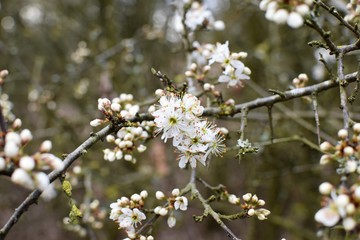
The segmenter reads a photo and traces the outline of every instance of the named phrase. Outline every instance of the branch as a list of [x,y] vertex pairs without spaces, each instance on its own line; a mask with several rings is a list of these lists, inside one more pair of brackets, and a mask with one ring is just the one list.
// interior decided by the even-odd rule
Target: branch
[[[85,153],[87,149],[88,149],[92,146],[97,142],[105,137],[112,132],[116,130],[112,125],[108,125],[98,132],[94,134],[90,137],[77,148],[67,156],[64,160],[64,167],[61,169],[52,171],[49,175],[50,182],[52,182],[63,174],[71,165],[75,160]],[[9,231],[17,222],[20,218],[24,212],[26,212],[31,205],[37,203],[42,191],[38,189],[36,189],[17,207],[12,215],[7,222],[0,231],[0,240],[4,240]]]
[[[335,80],[329,80],[316,84],[307,87],[295,89],[283,92],[283,96],[273,95],[268,97],[258,98],[254,100],[247,102],[241,104],[235,105],[233,113],[237,113],[241,112],[241,110],[245,108],[249,110],[255,109],[257,108],[266,106],[281,102],[287,101],[292,99],[310,95],[314,92],[318,93],[329,89],[334,88],[339,86],[339,80],[333,81]],[[204,110],[204,116],[215,116],[221,114],[221,108],[211,107]],[[344,76],[344,80],[348,82],[355,82],[357,73],[356,72],[351,74]]]

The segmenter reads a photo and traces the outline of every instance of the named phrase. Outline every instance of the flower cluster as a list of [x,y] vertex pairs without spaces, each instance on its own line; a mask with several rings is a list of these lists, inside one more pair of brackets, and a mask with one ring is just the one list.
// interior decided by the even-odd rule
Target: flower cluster
[[360,6],[358,1],[355,1],[351,0],[347,5],[348,14],[344,17],[345,21],[353,23],[358,23],[360,18]]
[[260,3],[260,9],[267,12],[266,13],[265,17],[269,20],[274,22],[278,24],[283,24],[287,23],[287,25],[293,28],[298,28],[302,26],[304,22],[304,16],[310,12],[310,7],[313,1],[311,0],[302,0],[298,1],[290,0],[291,1],[285,0],[262,0]]
[[[106,141],[115,145],[112,149],[108,148],[104,149],[104,159],[110,161],[110,162],[123,159],[130,162],[135,163],[137,159],[132,155],[136,149],[140,154],[146,150],[146,146],[143,145],[144,141],[152,136],[148,133],[153,131],[154,125],[153,121],[143,121],[140,123],[134,123],[133,126],[124,127],[120,129],[113,135],[109,135],[106,137]],[[98,99],[98,108],[106,117],[106,119],[95,119],[89,124],[94,127],[109,121],[115,122],[135,117],[140,108],[139,105],[133,104],[133,95],[129,94],[120,94],[119,97],[112,99],[112,101],[106,98],[102,98]]]
[[337,189],[331,184],[327,182],[323,182],[319,187],[319,191],[323,196],[322,207],[315,215],[315,220],[323,225],[327,227],[332,227],[336,225],[341,221],[343,227],[346,231],[350,231],[354,229],[357,225],[356,220],[360,213],[360,208],[358,207],[360,202],[360,187],[359,183],[352,185],[348,190],[346,187],[342,186]]
[[308,74],[302,73],[297,76],[299,77],[294,78],[292,82],[296,89],[297,88],[301,88],[305,87],[309,80],[308,76],[306,75]]
[[193,1],[190,5],[186,5],[185,9],[186,11],[185,20],[185,24],[187,28],[191,31],[201,30],[202,29],[209,29],[222,30],[226,27],[222,21],[215,21],[214,17],[211,11],[209,10],[203,5],[196,1]]
[[320,164],[326,164],[330,162],[337,162],[339,165],[337,172],[340,174],[348,174],[357,172],[359,175],[360,173],[360,123],[353,124],[353,130],[354,132],[352,138],[349,139],[349,135],[347,130],[343,129],[338,131],[338,136],[340,139],[335,147],[330,142],[323,142],[320,146],[320,148],[325,154],[321,156]]
[[267,217],[271,212],[268,210],[264,208],[257,208],[265,205],[265,201],[261,199],[258,198],[257,195],[253,195],[250,193],[248,193],[242,196],[244,203],[241,203],[241,199],[235,195],[233,194],[229,194],[228,197],[228,202],[235,205],[240,205],[245,212],[246,212],[247,216],[252,216],[256,215],[259,220],[263,220],[267,219]]
[[156,132],[163,132],[161,137],[166,143],[167,139],[173,138],[173,146],[175,146],[181,154],[179,160],[179,168],[185,168],[190,163],[191,167],[195,169],[197,161],[206,166],[206,160],[210,153],[217,155],[221,155],[224,151],[223,138],[218,128],[213,124],[200,118],[203,112],[204,108],[200,105],[200,101],[194,96],[190,94],[185,94],[181,97],[172,93],[170,93],[161,97],[159,101],[160,105],[158,110],[151,113],[155,118],[154,122],[155,122],[157,128]]
[[168,226],[171,228],[175,226],[176,224],[176,219],[174,215],[174,210],[177,210],[186,211],[188,206],[188,200],[185,196],[181,196],[180,194],[180,190],[177,188],[172,190],[172,196],[168,197],[165,196],[163,192],[159,191],[156,192],[156,198],[159,200],[167,200],[167,205],[163,206],[159,206],[155,207],[154,212],[156,214],[161,216],[165,216],[169,215],[167,222]]
[[100,125],[109,121],[115,121],[121,119],[130,119],[136,116],[140,109],[139,105],[133,103],[133,95],[131,94],[127,94],[123,93],[119,95],[121,96],[115,98],[110,101],[109,99],[105,98],[99,98],[98,101],[98,109],[104,114],[106,118],[105,120],[101,119],[95,119],[90,122],[90,126],[96,127]]
[[133,194],[130,199],[126,197],[122,197],[115,202],[110,205],[111,211],[110,215],[110,219],[118,223],[120,229],[124,229],[130,239],[136,238],[136,228],[142,221],[146,219],[145,214],[141,211],[144,206],[144,200],[148,197],[148,193],[144,190],[139,194]]
[[[332,227],[340,223],[346,231],[352,231],[357,225],[357,220],[360,213],[360,184],[357,179],[357,182],[348,187],[348,185],[343,184],[337,188],[330,183],[326,182],[322,183],[319,187],[319,191],[323,196],[322,207],[315,215],[315,220],[323,225],[327,227]],[[341,175],[346,175],[350,180],[351,174],[358,178],[360,171],[360,123],[355,123],[353,126],[353,135],[350,137],[347,129],[342,129],[338,131],[339,140],[335,147],[328,142],[323,142],[320,146],[320,148],[325,154],[321,156],[320,164],[327,164],[334,161],[338,166],[337,173]]]
[[[16,119],[13,123],[11,128],[7,132],[0,141],[0,171],[13,171],[11,175],[11,180],[15,183],[19,184],[29,189],[37,188],[43,191],[49,186],[50,182],[47,174],[42,171],[52,169],[63,169],[63,161],[51,153],[49,153],[52,147],[52,143],[48,140],[44,141],[40,146],[38,151],[31,155],[24,152],[24,148],[33,138],[31,131],[27,129],[20,130],[22,123],[20,119]],[[49,194],[48,196],[53,194]]]
[[209,60],[209,65],[212,65],[214,63],[219,63],[223,69],[222,75],[218,78],[218,82],[227,83],[229,87],[234,87],[238,85],[242,86],[242,80],[248,80],[250,79],[249,75],[251,74],[251,70],[242,63],[241,59],[247,58],[247,53],[245,52],[234,53],[230,52],[229,47],[228,41],[223,44],[217,43],[213,51]]

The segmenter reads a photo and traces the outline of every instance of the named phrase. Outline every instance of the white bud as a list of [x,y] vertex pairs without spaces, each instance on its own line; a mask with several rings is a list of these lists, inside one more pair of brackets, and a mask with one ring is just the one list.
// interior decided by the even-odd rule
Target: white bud
[[160,211],[162,208],[161,206],[157,206],[156,208],[155,206],[154,213],[158,215],[159,215]]
[[346,161],[345,165],[345,169],[347,173],[351,173],[356,171],[357,169],[358,164],[357,161],[353,160],[349,160],[347,161]]
[[287,19],[289,14],[287,10],[283,9],[280,9],[276,11],[273,17],[273,21],[278,24],[282,24],[286,23]]
[[214,29],[218,31],[224,30],[225,28],[225,23],[223,21],[217,20],[219,21],[215,21],[214,24]]
[[308,5],[304,4],[300,4],[302,5],[298,5],[296,8],[296,11],[303,16],[309,13],[310,10]]
[[147,148],[147,147],[143,145],[139,145],[137,148],[137,151],[140,153],[144,152]]
[[128,161],[132,161],[133,158],[132,155],[128,154],[126,154],[125,153],[124,160]]
[[107,156],[107,160],[111,162],[115,161],[116,157],[115,152],[111,151],[109,152],[108,152]]
[[148,111],[150,113],[154,113],[152,112],[156,111],[156,109],[154,105],[150,105],[152,106],[149,106]]
[[203,87],[204,91],[210,91],[211,89],[211,84],[207,83],[205,83]]
[[346,231],[350,231],[354,229],[355,228],[357,224],[355,220],[351,217],[346,217],[348,218],[343,219],[343,224],[344,228]]
[[141,191],[140,196],[144,199],[148,197],[148,192],[146,190],[142,190],[144,191]]
[[244,74],[249,75],[251,74],[251,72],[250,68],[246,67],[244,67],[244,71],[243,69]]
[[47,174],[43,172],[39,172],[37,173],[36,173],[34,177],[35,179],[35,184],[38,189],[42,191],[43,191],[49,186],[50,182],[49,178]]
[[121,105],[118,103],[112,103],[111,106],[111,110],[115,112],[120,112],[121,108]]
[[131,148],[133,146],[133,142],[131,141],[125,141],[125,144],[126,148]]
[[333,149],[333,145],[326,141],[320,144],[320,150],[324,152],[327,152],[332,150]]
[[22,123],[21,119],[17,118],[18,119],[15,119],[12,125],[12,126],[14,129],[18,129],[21,128],[22,124]]
[[343,151],[344,151],[345,156],[350,156],[354,154],[354,149],[352,147],[348,146],[346,147],[345,147]]
[[90,124],[92,127],[96,127],[101,125],[104,121],[101,119],[95,119],[91,121]]
[[171,228],[175,226],[176,224],[176,218],[172,215],[174,214],[171,214],[168,219],[167,222],[168,226]]
[[320,163],[321,165],[325,165],[329,163],[331,159],[331,156],[327,154],[323,154],[325,155],[322,155],[320,159]]
[[98,101],[98,109],[101,111],[106,111],[106,107],[107,108],[111,105],[111,101],[109,99],[105,98],[99,98]]
[[50,152],[50,151],[52,147],[52,142],[50,140],[46,140],[43,142],[42,143],[40,147],[40,152]]
[[356,188],[354,192],[354,198],[359,201],[360,199],[360,186],[356,187]]
[[345,208],[347,214],[350,215],[354,214],[354,213],[356,209],[355,205],[352,203],[348,204],[347,204]]
[[247,202],[251,200],[252,194],[250,193],[248,193],[242,196],[242,197],[245,202]]
[[255,214],[255,210],[252,208],[248,210],[247,215],[252,216]]
[[29,171],[33,170],[35,167],[35,161],[32,157],[26,156],[25,156],[20,159],[19,164],[20,168],[25,169],[23,170]]
[[168,210],[165,208],[161,208],[159,212],[159,215],[164,216],[166,216],[168,214]]
[[17,144],[15,142],[11,142],[11,141],[5,144],[4,150],[5,156],[12,158],[17,156],[19,152],[19,148]]
[[115,140],[115,137],[112,135],[107,135],[106,137],[106,141],[111,143],[112,142],[116,141]]
[[355,133],[359,134],[360,132],[360,123],[356,123],[353,125],[353,129]]
[[180,192],[181,191],[177,188],[176,188],[172,190],[172,195],[175,196],[179,196]]
[[141,240],[145,240],[148,239],[144,236],[142,236],[138,239]]
[[329,195],[333,189],[333,185],[328,182],[323,182],[325,183],[320,184],[319,188],[319,192],[323,195]]
[[165,95],[164,90],[160,89],[158,89],[155,91],[155,95],[159,97],[160,97]]
[[223,133],[221,134],[227,135],[229,132],[230,131],[226,128],[225,127],[221,127],[219,130],[219,132]]
[[304,21],[303,17],[297,12],[291,12],[288,17],[287,22],[288,25],[293,28],[298,28],[303,25]]
[[263,199],[259,199],[258,204],[258,206],[264,206],[265,205],[265,201]]
[[154,240],[154,237],[153,236],[149,236],[148,235],[147,240]]
[[131,200],[135,202],[137,202],[141,200],[143,198],[138,194],[134,194],[131,196]]
[[116,150],[115,157],[117,160],[121,160],[123,157],[123,152],[120,150],[118,150],[117,152]]
[[161,191],[157,191],[155,195],[156,195],[156,199],[161,200],[165,198],[165,196],[163,192]]
[[2,157],[0,157],[0,171],[5,170],[6,166],[6,160]]
[[338,131],[338,137],[342,139],[346,139],[348,136],[348,131],[346,129],[342,129]]
[[6,134],[5,141],[8,142],[13,142],[18,145],[22,144],[21,143],[21,138],[19,134],[14,132],[9,132]]
[[243,59],[247,57],[248,55],[248,53],[246,52],[239,52],[238,54],[239,58]]
[[22,142],[25,143],[26,143],[32,140],[33,138],[31,131],[29,129],[25,129],[21,131],[20,136]]
[[255,203],[259,202],[258,201],[258,198],[256,194],[254,196],[253,194],[251,201]]
[[240,199],[235,195],[234,194],[230,194],[228,197],[228,199],[229,203],[234,204],[239,204],[240,203]]
[[340,194],[335,200],[336,201],[334,201],[337,206],[340,207],[344,207],[348,204],[350,200],[348,195],[344,194]]
[[24,169],[20,168],[17,169],[16,168],[11,177],[12,182],[16,183],[17,184],[21,185],[29,189],[33,189],[34,188],[34,184],[33,181],[30,176]]

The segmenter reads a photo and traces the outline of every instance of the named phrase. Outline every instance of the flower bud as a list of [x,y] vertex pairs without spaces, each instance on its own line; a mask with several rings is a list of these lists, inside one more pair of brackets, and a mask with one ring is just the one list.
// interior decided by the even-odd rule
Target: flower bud
[[359,134],[360,132],[360,123],[356,123],[353,125],[353,129],[356,134]]
[[134,194],[131,196],[131,200],[135,202],[139,202],[142,198],[139,194]]
[[251,200],[252,194],[250,193],[248,193],[242,196],[242,197],[245,202],[247,202]]
[[320,150],[324,152],[328,152],[332,150],[334,148],[333,145],[326,141],[321,144],[320,145]]
[[111,110],[115,112],[120,112],[121,108],[121,105],[118,103],[112,103],[111,106]]
[[146,190],[142,190],[144,191],[141,191],[140,196],[144,199],[148,197],[148,192]]
[[10,141],[5,144],[4,151],[5,156],[12,158],[17,156],[19,152],[19,148],[17,144],[14,142]]
[[44,153],[49,152],[50,152],[50,151],[52,147],[52,142],[50,140],[46,140],[43,142],[42,143],[40,147],[40,152]]
[[31,131],[29,129],[26,129],[22,130],[20,134],[21,142],[23,143],[27,143],[33,139],[33,137]]
[[35,179],[35,184],[38,189],[42,191],[43,191],[49,186],[50,182],[49,178],[47,174],[43,172],[39,172],[37,173],[36,173],[34,177]]
[[8,132],[5,137],[5,141],[8,142],[13,142],[17,145],[20,145],[21,143],[21,138],[19,134],[14,132]]
[[95,119],[91,121],[90,124],[92,127],[96,127],[101,125],[104,121],[101,119]]
[[338,131],[338,137],[342,139],[346,139],[348,136],[348,131],[346,129],[342,129]]
[[181,191],[177,188],[176,188],[172,190],[172,195],[176,197],[177,196],[179,196],[180,192]]
[[159,212],[159,215],[164,216],[166,216],[168,214],[168,210],[165,208],[161,208]]
[[346,217],[348,218],[343,219],[343,224],[344,228],[346,231],[350,231],[354,229],[357,224],[355,220],[351,217]]
[[29,189],[33,189],[34,188],[34,184],[33,181],[30,176],[25,170],[21,168],[17,168],[13,173],[11,176],[11,181],[15,183],[23,186]]
[[348,146],[346,146],[343,151],[345,156],[350,156],[354,154],[354,149],[352,147]]
[[247,215],[252,216],[255,214],[255,210],[252,208],[248,210]]
[[333,189],[333,185],[328,182],[323,182],[325,183],[320,184],[319,188],[319,192],[323,195],[329,195]]
[[161,200],[165,198],[165,196],[163,192],[161,191],[157,191],[156,194],[156,199]]
[[25,156],[21,158],[19,162],[19,167],[27,171],[32,171],[35,167],[35,161],[32,157],[26,156]]
[[22,123],[21,119],[17,118],[18,119],[15,119],[12,125],[12,128],[17,129],[21,128],[22,124]]
[[0,171],[5,170],[6,166],[6,160],[2,157],[0,157]]

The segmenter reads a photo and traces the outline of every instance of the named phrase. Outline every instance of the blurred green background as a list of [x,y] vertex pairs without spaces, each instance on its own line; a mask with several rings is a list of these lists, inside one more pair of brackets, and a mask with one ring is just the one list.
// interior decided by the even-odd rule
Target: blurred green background
[[[153,98],[153,92],[162,85],[151,73],[152,66],[175,79],[182,79],[186,66],[186,55],[182,49],[181,36],[169,25],[175,10],[171,0],[62,0],[56,1],[34,0],[0,0],[0,69],[8,69],[10,73],[3,90],[14,104],[13,113],[23,120],[23,126],[32,130],[35,139],[28,148],[35,150],[42,140],[49,139],[53,141],[53,152],[59,156],[70,152],[86,139],[93,130],[88,123],[100,115],[97,109],[97,98],[102,97],[112,98],[122,93],[132,93],[139,103]],[[221,183],[228,187],[229,192],[241,196],[248,192],[255,193],[267,202],[265,207],[273,212],[267,221],[260,221],[254,218],[227,222],[232,230],[242,239],[251,240],[285,238],[295,240],[316,238],[317,225],[313,216],[320,207],[320,197],[317,186],[324,181],[332,181],[337,184],[338,178],[334,173],[335,166],[319,167],[320,153],[297,141],[261,146],[259,154],[245,155],[239,164],[235,151],[230,151],[222,158],[212,158],[210,168],[199,167],[199,175],[213,186]],[[242,103],[256,98],[270,95],[267,89],[288,90],[293,79],[303,72],[309,75],[311,85],[329,78],[319,61],[314,48],[309,47],[306,43],[320,37],[312,30],[305,26],[295,30],[285,26],[279,26],[267,21],[258,7],[259,1],[241,0],[206,0],[206,4],[212,9],[216,18],[225,21],[226,27],[224,31],[215,32],[209,31],[197,33],[196,38],[201,42],[215,43],[229,41],[230,49],[235,52],[248,51],[248,57],[244,62],[252,70],[251,81],[245,88],[229,89],[222,85],[224,99],[234,98],[236,103]],[[142,155],[137,156],[138,162],[135,166],[125,161],[105,162],[101,150],[107,146],[106,142],[99,143],[76,163],[82,167],[84,175],[80,175],[74,187],[75,198],[79,204],[86,198],[99,199],[100,206],[109,210],[109,204],[122,196],[127,196],[145,189],[151,194],[158,190],[169,193],[174,187],[184,187],[189,178],[189,171],[179,169],[175,160],[177,156],[171,145],[162,143],[158,138],[148,143],[148,150]],[[68,199],[60,190],[57,198],[48,202],[40,200],[38,205],[32,206],[9,233],[8,239],[123,239],[124,235],[106,215],[103,228],[92,230],[83,238],[76,233],[65,229],[63,219],[69,212]],[[296,99],[273,107],[274,138],[280,138],[300,135],[316,144],[317,140],[314,116],[311,103],[305,99]],[[198,202],[192,201],[188,212],[177,216],[178,221],[175,229],[168,229],[165,218],[158,220],[154,229],[155,239],[228,239],[222,229],[209,217],[202,223],[194,223],[191,214],[201,214]],[[342,127],[342,116],[339,106],[338,89],[318,94],[321,129],[327,136],[321,140],[336,141],[336,132]],[[29,192],[11,183],[7,177],[1,177],[0,192],[0,225],[4,223]],[[245,135],[251,142],[260,143],[270,140],[270,131],[267,107],[250,111]],[[351,43],[351,35],[344,30],[329,16],[324,16],[326,27],[333,29],[338,44]],[[232,131],[227,142],[228,146],[235,145],[240,127],[239,115],[231,119],[218,121],[218,126],[224,126]],[[357,58],[353,55],[346,57],[345,73],[356,72]],[[351,107],[353,120],[360,122],[359,99]],[[214,208],[224,213],[236,212],[236,208],[230,208],[218,203]],[[334,62],[330,59],[329,65],[335,73]],[[87,188],[84,179],[90,184]]]

